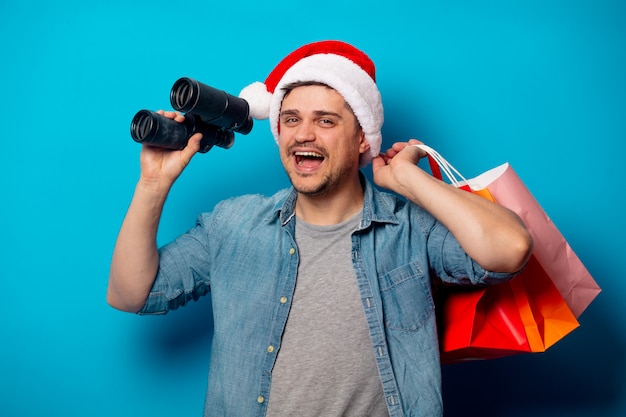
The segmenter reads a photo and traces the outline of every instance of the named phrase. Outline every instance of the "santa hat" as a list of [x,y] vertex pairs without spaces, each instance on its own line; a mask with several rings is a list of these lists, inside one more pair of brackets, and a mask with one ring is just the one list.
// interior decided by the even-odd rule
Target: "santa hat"
[[269,119],[272,133],[276,141],[278,141],[279,115],[281,104],[285,93],[282,89],[287,85],[296,82],[322,82],[340,93],[352,109],[360,124],[370,147],[370,152],[361,156],[361,167],[366,165],[379,154],[382,140],[381,129],[383,122],[383,110],[381,97],[375,82],[375,65],[365,53],[346,43],[339,41],[322,41],[305,45],[296,50],[283,59],[268,76],[264,83],[255,82],[243,89],[239,96],[247,101],[250,107],[250,115],[255,119]]

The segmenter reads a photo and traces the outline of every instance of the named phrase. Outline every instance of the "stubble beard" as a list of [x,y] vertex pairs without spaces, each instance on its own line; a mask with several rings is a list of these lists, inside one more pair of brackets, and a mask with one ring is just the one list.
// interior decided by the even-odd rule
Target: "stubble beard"
[[[331,188],[330,184],[332,183],[331,177],[329,175],[325,175],[318,183],[307,186],[300,186],[290,177],[291,184],[298,193],[304,195],[312,197],[316,197],[321,196],[328,194]],[[311,177],[313,175],[307,174],[292,174],[303,178]]]
[[346,165],[340,168],[338,171],[326,173],[320,180],[312,184],[303,185],[298,184],[298,178],[306,179],[315,175],[316,174],[291,173],[287,172],[290,181],[295,190],[300,194],[312,197],[318,197],[331,194],[339,185],[344,178],[350,174],[350,167]]

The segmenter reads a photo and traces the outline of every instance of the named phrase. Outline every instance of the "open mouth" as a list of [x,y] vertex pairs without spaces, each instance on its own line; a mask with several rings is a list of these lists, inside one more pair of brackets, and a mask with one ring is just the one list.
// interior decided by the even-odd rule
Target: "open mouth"
[[298,167],[308,169],[314,169],[320,166],[324,160],[324,156],[318,152],[308,151],[297,151],[299,152],[294,152],[295,162]]

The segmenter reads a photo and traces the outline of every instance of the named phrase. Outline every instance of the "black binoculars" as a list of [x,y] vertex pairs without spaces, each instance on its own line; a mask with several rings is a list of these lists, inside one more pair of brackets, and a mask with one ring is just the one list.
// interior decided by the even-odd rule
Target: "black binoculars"
[[196,133],[202,133],[202,139],[199,152],[206,153],[215,145],[227,149],[231,147],[234,142],[234,132],[248,134],[253,126],[253,121],[249,113],[249,106],[245,100],[208,86],[190,78],[182,77],[175,82],[170,93],[170,101],[173,108],[178,111],[185,113],[185,120],[181,124],[155,112],[148,110],[140,110],[133,118],[131,124],[131,136],[137,143],[145,143],[152,146],[176,150],[183,149],[192,135]]

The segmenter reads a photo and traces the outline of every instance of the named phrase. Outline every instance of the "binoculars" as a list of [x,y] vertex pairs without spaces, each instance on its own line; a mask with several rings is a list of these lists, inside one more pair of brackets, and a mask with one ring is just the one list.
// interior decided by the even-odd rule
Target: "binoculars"
[[227,149],[231,147],[234,142],[234,132],[248,134],[253,126],[253,121],[249,113],[248,103],[243,99],[234,96],[201,83],[191,78],[183,77],[175,82],[170,93],[170,101],[173,108],[178,111],[185,113],[185,119],[182,124],[150,110],[141,110],[135,114],[130,125],[131,136],[137,143],[145,143],[152,146],[175,150],[183,149],[192,135],[196,133],[203,133],[199,152],[206,153],[215,145]]

